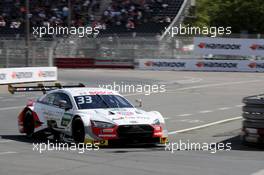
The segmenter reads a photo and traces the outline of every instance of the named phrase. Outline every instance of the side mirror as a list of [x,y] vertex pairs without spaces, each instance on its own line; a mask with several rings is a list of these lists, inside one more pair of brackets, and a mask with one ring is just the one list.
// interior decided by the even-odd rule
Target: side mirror
[[59,103],[59,107],[66,110],[66,111],[70,109],[71,109],[70,105],[67,104],[67,101],[63,100],[60,100]]
[[136,99],[135,102],[138,104],[135,106],[139,108],[143,107],[143,104],[141,99]]

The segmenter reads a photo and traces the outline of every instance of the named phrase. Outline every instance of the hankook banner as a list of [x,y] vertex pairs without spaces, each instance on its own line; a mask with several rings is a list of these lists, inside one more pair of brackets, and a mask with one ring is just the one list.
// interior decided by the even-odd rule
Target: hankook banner
[[0,71],[0,84],[22,83],[34,82],[51,81],[56,81],[57,79],[57,68],[55,67],[28,67],[26,68],[1,68]]
[[206,54],[221,55],[227,55],[248,56],[264,56],[264,39],[247,39],[227,38],[213,38],[198,37],[194,38],[194,46],[195,44],[194,51],[196,53],[206,55]]
[[174,59],[140,59],[136,60],[136,68],[146,70],[166,70],[171,71],[169,70],[184,71],[214,71],[235,72],[264,72],[264,61],[260,61],[240,60],[194,60]]

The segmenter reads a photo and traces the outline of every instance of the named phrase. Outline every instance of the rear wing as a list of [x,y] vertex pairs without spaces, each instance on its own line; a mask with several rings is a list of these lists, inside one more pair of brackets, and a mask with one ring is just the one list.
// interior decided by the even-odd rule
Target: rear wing
[[55,83],[55,85],[48,85],[46,86],[42,84],[38,84],[37,86],[21,86],[15,87],[11,85],[13,84],[9,84],[8,86],[8,90],[11,94],[15,94],[17,92],[43,92],[41,93],[46,94],[47,91],[49,91],[57,89],[68,88],[85,87],[85,85],[81,83],[80,83],[77,85],[62,85],[59,83]]

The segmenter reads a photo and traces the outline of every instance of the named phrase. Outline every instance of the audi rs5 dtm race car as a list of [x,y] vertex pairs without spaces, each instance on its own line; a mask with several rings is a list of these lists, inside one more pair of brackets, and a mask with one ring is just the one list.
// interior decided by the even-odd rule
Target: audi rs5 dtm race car
[[23,87],[15,87],[9,84],[9,91],[12,93],[18,92],[43,91],[44,95],[34,101],[30,99],[27,104],[18,117],[18,121],[19,131],[28,135],[31,136],[36,133],[49,133],[63,140],[78,143],[95,143],[106,146],[112,142],[131,143],[140,143],[163,144],[167,142],[168,133],[166,128],[164,119],[160,113],[156,111],[147,112],[140,109],[135,108],[130,102],[117,92],[111,90],[99,88],[88,88],[81,84],[77,86],[65,86],[63,87],[59,84],[52,86],[43,86],[41,83],[39,86]]

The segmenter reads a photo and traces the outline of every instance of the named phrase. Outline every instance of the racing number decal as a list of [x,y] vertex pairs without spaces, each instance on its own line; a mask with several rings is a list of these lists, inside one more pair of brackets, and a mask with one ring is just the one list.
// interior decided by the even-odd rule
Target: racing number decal
[[84,104],[88,104],[92,103],[92,97],[90,96],[81,96],[77,98],[77,103],[80,105]]
[[61,121],[61,125],[64,126],[68,126],[68,125],[70,122],[72,118],[72,114],[66,113],[64,113],[64,114]]

